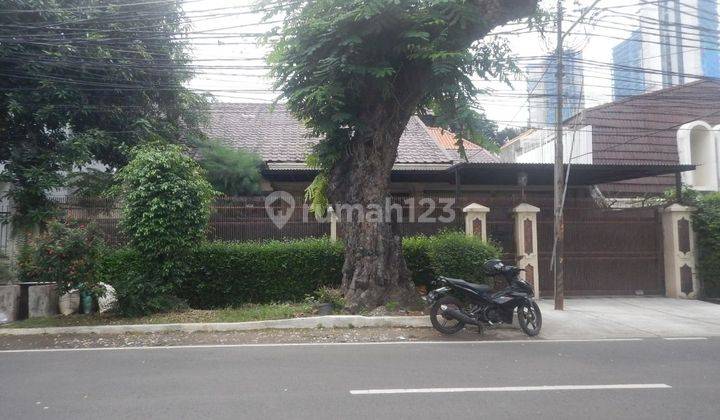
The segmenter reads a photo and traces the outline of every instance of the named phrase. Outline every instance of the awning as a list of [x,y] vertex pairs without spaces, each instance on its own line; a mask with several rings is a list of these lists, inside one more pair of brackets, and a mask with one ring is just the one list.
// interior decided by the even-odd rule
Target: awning
[[[527,178],[527,185],[552,185],[554,177],[554,164],[526,163],[458,163],[449,168],[448,172],[458,171],[462,184],[505,185],[518,185],[518,181],[521,174],[525,174]],[[568,185],[580,186],[601,184],[626,180],[671,174],[694,170],[695,165],[617,164],[571,164]],[[564,169],[567,171],[567,164]]]
[[[397,165],[392,174],[392,182],[438,182],[455,183],[455,171],[459,172],[461,185],[517,185],[521,173],[527,176],[527,185],[536,185],[553,186],[554,165],[534,163],[506,163],[484,162],[482,163],[461,163],[443,166],[437,165]],[[595,185],[640,178],[679,173],[696,169],[694,165],[616,164],[572,164],[570,170],[569,185],[574,186]],[[295,181],[310,182],[319,171],[307,167],[303,164],[287,165],[268,164],[261,172],[266,179],[277,181]]]

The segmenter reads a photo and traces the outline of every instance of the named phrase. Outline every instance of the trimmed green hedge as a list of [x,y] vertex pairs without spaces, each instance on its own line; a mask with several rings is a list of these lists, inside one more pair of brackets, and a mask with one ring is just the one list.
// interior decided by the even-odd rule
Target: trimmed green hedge
[[[344,257],[342,243],[333,243],[326,239],[301,239],[303,240],[235,243],[215,243],[200,245],[191,252],[186,262],[187,270],[184,278],[176,280],[177,288],[176,295],[194,308],[218,308],[250,303],[297,301],[324,286],[339,286]],[[482,268],[486,259],[499,257],[500,250],[475,238],[456,232],[448,232],[435,236],[424,236],[405,238],[403,242],[404,254],[415,285],[427,285],[438,275],[462,278],[480,283],[486,281]],[[142,261],[136,252],[124,248],[106,256],[100,270],[103,280],[113,285],[117,290],[120,307],[137,305],[132,297],[138,293],[143,293],[144,281]]]
[[720,297],[720,193],[714,193],[698,197],[694,204],[698,206],[698,210],[694,217],[694,227],[696,231],[699,251],[699,278],[702,283],[703,295],[707,297]]
[[222,307],[250,302],[254,303],[298,301],[323,286],[339,286],[343,261],[343,249],[341,244],[321,239],[305,239],[285,242],[274,241],[258,243],[214,243],[198,247],[192,255],[190,264],[192,268],[178,295],[187,300],[191,307],[200,308]]
[[487,283],[488,279],[484,272],[484,264],[487,260],[500,257],[501,251],[497,246],[483,242],[475,237],[470,237],[461,232],[448,231],[434,236],[419,236],[404,238],[403,243],[403,250],[408,268],[415,284],[427,286],[439,275],[458,278],[477,283]]

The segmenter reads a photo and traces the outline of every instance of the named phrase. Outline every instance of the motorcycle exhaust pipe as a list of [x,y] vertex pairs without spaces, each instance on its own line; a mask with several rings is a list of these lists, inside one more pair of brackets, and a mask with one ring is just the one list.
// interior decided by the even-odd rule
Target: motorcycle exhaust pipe
[[464,313],[457,309],[453,309],[447,308],[443,309],[443,313],[459,321],[472,325],[479,325],[478,321],[468,316]]

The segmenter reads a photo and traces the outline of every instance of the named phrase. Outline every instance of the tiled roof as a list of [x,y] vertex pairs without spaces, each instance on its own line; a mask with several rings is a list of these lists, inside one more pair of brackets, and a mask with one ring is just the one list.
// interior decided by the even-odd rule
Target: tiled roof
[[[208,136],[219,140],[230,146],[254,152],[260,155],[265,162],[304,162],[307,155],[320,138],[311,136],[298,120],[293,117],[281,103],[272,108],[269,104],[243,103],[219,103],[212,106],[210,121],[205,131]],[[414,116],[409,122],[400,140],[396,163],[429,163],[452,164],[452,158],[439,147],[420,119]]]
[[[454,162],[465,162],[466,160],[459,154],[454,133],[439,127],[427,127],[428,132],[435,138],[439,146],[445,149],[448,154],[452,157]],[[482,147],[463,138],[463,145],[466,151],[467,161],[479,163],[496,162],[501,161],[498,157]]]

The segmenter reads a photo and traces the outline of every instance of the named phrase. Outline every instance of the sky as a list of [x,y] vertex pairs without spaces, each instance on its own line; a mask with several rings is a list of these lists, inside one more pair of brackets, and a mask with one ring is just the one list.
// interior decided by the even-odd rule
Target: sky
[[[211,91],[219,101],[232,102],[269,102],[278,95],[271,91],[272,81],[266,74],[267,70],[253,67],[264,65],[263,57],[267,52],[266,48],[256,45],[256,38],[240,37],[236,35],[264,32],[273,24],[261,24],[261,15],[251,13],[253,0],[185,0],[184,7],[192,25],[192,54],[194,63],[198,68],[198,76],[189,84],[192,88]],[[612,63],[612,48],[629,35],[638,25],[636,16],[639,0],[600,0],[593,19],[601,25],[580,24],[566,40],[566,48],[582,49],[583,59]],[[525,127],[528,118],[527,99],[527,81],[521,77],[514,81],[512,87],[496,81],[478,81],[477,86],[487,90],[488,94],[477,98],[489,118],[496,121],[500,127],[511,126]],[[529,58],[551,53],[555,48],[555,33],[547,33],[546,37],[523,30],[524,34],[504,35],[510,43],[513,53],[518,56],[521,67],[527,64]],[[585,81],[584,92],[586,106],[595,106],[611,100],[610,68],[604,67],[584,68]],[[566,10],[565,29],[579,17],[581,8],[590,5],[594,0],[564,0],[564,6]],[[554,10],[555,1],[544,1],[541,5],[547,10]],[[520,28],[515,26],[496,29],[500,32]]]

